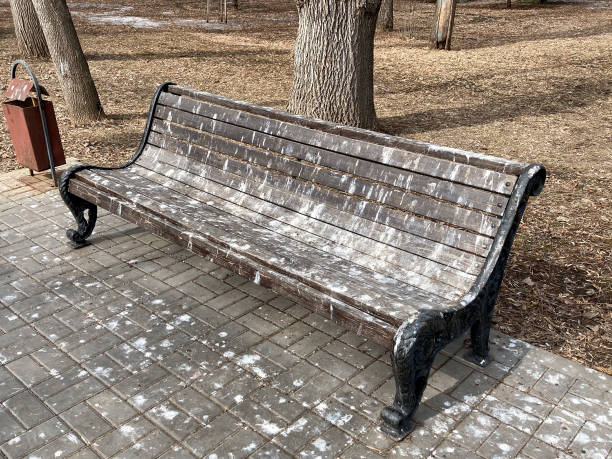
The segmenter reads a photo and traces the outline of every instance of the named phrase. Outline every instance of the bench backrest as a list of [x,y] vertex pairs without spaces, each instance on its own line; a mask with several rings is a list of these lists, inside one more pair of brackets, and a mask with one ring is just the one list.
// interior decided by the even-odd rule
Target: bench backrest
[[[390,259],[401,260],[394,254],[397,250],[410,254],[409,264],[423,263],[425,274],[451,284],[459,283],[478,274],[488,253],[517,178],[526,165],[509,161],[314,120],[177,86],[171,86],[159,97],[147,146],[140,161],[152,160],[163,163],[181,180],[208,180],[226,188],[229,199],[236,199],[232,191],[272,203],[326,224],[326,228],[339,228],[338,234],[328,234],[329,240],[337,240],[348,233],[358,235],[361,245],[366,237],[372,244],[368,249],[384,257],[387,249]],[[245,198],[244,205],[254,205]]]

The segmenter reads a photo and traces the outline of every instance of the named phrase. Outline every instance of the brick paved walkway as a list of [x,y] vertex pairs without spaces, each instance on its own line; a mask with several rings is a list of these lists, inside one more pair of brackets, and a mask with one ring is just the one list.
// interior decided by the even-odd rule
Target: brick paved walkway
[[103,211],[90,246],[75,252],[68,247],[63,232],[74,222],[48,181],[19,172],[0,176],[0,451],[8,457],[165,457],[341,457],[345,458],[408,457],[464,458],[479,457],[583,457],[591,459],[612,457],[612,378],[498,333],[492,337],[492,364],[483,370],[463,360],[463,340],[439,354],[417,417],[419,426],[409,439],[395,444],[377,430],[379,411],[392,400],[394,388],[388,353],[381,347],[350,332],[282,296],[277,295]]

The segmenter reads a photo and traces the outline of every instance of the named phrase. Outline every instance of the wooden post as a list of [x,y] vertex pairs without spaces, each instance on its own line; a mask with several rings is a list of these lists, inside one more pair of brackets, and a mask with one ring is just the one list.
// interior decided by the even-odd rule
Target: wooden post
[[454,18],[456,7],[456,0],[437,0],[431,42],[431,47],[435,49],[440,49],[451,50],[451,39],[454,22]]
[[209,20],[210,4],[210,0],[206,0],[206,21],[208,24]]

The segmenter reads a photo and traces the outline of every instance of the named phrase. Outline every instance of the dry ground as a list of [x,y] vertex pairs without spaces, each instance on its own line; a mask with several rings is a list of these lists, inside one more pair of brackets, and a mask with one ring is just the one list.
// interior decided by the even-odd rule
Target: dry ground
[[[612,11],[608,2],[591,3],[518,4],[508,11],[501,3],[459,3],[452,52],[430,51],[426,41],[433,5],[403,2],[396,19],[401,30],[376,35],[375,64],[376,106],[382,129],[394,134],[545,165],[550,175],[543,195],[532,200],[518,235],[499,300],[495,320],[499,330],[612,374],[612,289],[611,258],[612,101],[611,94],[612,58]],[[72,3],[76,24],[108,118],[91,126],[74,126],[69,120],[61,98],[55,100],[66,153],[87,162],[119,164],[133,152],[141,136],[149,101],[157,84],[167,80],[240,99],[281,108],[287,102],[291,81],[291,52],[296,31],[295,12],[291,1],[264,2],[246,1],[238,12],[231,10],[228,26],[202,23],[204,2],[106,0],[105,4]],[[17,57],[7,0],[0,1],[0,59],[8,75],[9,63]],[[0,171],[17,169],[3,117],[0,123]],[[48,62],[33,61],[39,78],[53,94],[60,94],[53,68]],[[116,17],[147,18],[154,27],[144,28],[116,25]]]

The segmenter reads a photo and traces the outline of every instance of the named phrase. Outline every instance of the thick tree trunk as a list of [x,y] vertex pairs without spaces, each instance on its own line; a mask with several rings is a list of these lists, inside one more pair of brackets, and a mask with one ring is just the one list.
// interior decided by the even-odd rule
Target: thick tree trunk
[[377,27],[384,30],[393,30],[394,23],[393,12],[393,8],[394,4],[393,0],[382,0],[378,16]]
[[89,67],[83,52],[67,6],[65,0],[33,0],[33,4],[40,21],[58,77],[66,104],[74,121],[79,122],[97,120],[104,115],[96,88],[90,73]]
[[20,54],[24,57],[49,58],[49,53],[45,38],[33,5],[31,0],[10,0],[10,4],[14,25],[15,33]]
[[294,77],[287,111],[307,116],[320,118],[344,124],[366,128],[374,128],[376,124],[373,93],[373,42],[380,0],[297,0],[299,16],[299,27],[294,52]]
[[437,0],[434,18],[433,30],[431,40],[431,48],[440,49],[451,50],[451,40],[454,22],[455,11],[457,0]]

